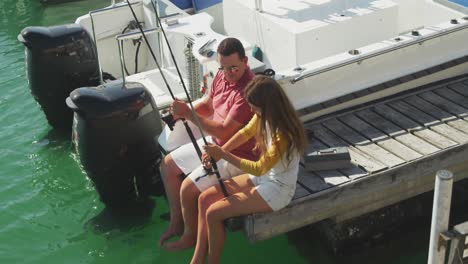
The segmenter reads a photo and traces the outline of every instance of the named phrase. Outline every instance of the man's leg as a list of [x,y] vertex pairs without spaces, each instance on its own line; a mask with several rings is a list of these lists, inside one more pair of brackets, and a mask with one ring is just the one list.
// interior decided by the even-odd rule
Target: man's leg
[[159,241],[161,246],[165,241],[173,236],[182,234],[183,230],[183,221],[181,212],[180,199],[179,193],[182,180],[181,174],[183,174],[182,170],[178,167],[172,158],[170,154],[168,154],[161,163],[160,169],[163,182],[169,206],[170,212],[170,224],[168,229],[164,232]]
[[184,227],[183,228],[183,234],[180,239],[174,242],[168,242],[163,245],[163,248],[169,251],[176,251],[186,249],[194,246],[196,242],[197,229],[198,205],[198,198],[201,192],[196,186],[190,178],[186,178],[183,182],[180,190],[181,212],[182,214]]
[[[195,169],[200,166],[201,163],[192,142],[187,144],[183,145],[178,148],[165,157],[160,166],[162,178],[170,210],[170,226],[160,238],[160,245],[162,245],[165,241],[173,236],[182,234],[183,230],[183,223],[180,200],[180,189],[182,181],[181,175],[183,174],[187,175]],[[198,145],[201,145],[203,141],[199,138]]]

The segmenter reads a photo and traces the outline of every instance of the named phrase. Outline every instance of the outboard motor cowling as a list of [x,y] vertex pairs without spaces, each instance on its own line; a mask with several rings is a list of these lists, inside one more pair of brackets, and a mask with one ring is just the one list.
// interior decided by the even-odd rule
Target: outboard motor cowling
[[156,189],[162,190],[162,183],[159,176],[159,162],[161,155],[156,139],[162,129],[159,112],[149,92],[140,83],[124,83],[120,81],[113,81],[97,87],[75,89],[66,100],[67,105],[75,112],[73,120],[73,141],[81,162],[90,179],[92,180],[101,199],[107,206],[114,208],[122,208],[140,198],[144,198],[151,194],[155,194]]
[[77,24],[64,25],[51,27],[28,27],[22,30],[18,38],[26,47],[25,57],[27,76],[32,94],[43,110],[50,125],[55,128],[69,130],[71,129],[73,112],[66,107],[65,100],[71,92],[78,87],[95,86],[99,85],[99,68],[96,50],[94,43],[86,30],[81,26]]

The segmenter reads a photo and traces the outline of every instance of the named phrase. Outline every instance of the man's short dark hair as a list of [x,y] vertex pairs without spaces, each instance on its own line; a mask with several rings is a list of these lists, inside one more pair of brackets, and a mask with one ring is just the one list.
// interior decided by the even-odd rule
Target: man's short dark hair
[[226,38],[220,43],[217,49],[217,53],[223,56],[229,56],[235,53],[238,53],[239,58],[242,59],[245,57],[245,52],[244,48],[242,44],[238,39],[234,38]]

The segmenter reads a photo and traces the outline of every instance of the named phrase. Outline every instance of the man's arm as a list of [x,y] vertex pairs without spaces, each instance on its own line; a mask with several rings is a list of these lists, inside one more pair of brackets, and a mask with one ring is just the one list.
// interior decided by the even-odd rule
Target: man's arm
[[[205,117],[201,116],[197,114],[202,128],[204,131],[210,135],[223,141],[227,141],[239,130],[245,125],[238,122],[229,116],[222,123],[220,122],[214,121]],[[191,115],[186,118],[196,124],[195,118]]]
[[[171,106],[171,111],[175,119],[182,118],[188,119],[188,118],[192,116],[191,109],[190,109],[188,104],[181,100],[177,99],[175,100],[174,100]],[[208,117],[212,115],[213,113],[211,98],[208,96],[205,97],[200,99],[194,102],[193,101],[194,109],[198,115],[204,117]]]
[[[232,135],[243,127],[243,124],[236,121],[232,118],[229,115],[224,122],[220,122],[214,121],[209,118],[213,113],[212,104],[211,98],[208,96],[200,100],[194,107],[203,130],[210,135],[223,141],[227,141]],[[172,112],[175,118],[184,118],[191,121],[192,123],[197,124],[188,105],[184,102],[180,100],[175,100],[172,105]]]
[[209,117],[213,115],[212,100],[210,96],[206,96],[194,102],[194,106],[196,113],[200,116],[205,117]]

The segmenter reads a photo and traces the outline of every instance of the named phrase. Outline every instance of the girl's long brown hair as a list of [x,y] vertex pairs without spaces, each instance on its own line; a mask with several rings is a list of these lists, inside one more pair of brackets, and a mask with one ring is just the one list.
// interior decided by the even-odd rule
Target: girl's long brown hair
[[291,161],[292,157],[291,154],[296,151],[302,154],[306,147],[307,142],[303,125],[289,99],[279,84],[272,78],[264,76],[256,76],[249,84],[246,88],[245,93],[246,100],[251,104],[261,109],[261,121],[256,135],[257,147],[264,154],[267,148],[267,125],[270,130],[272,140],[272,144],[279,134],[283,138],[288,141],[287,160]]

